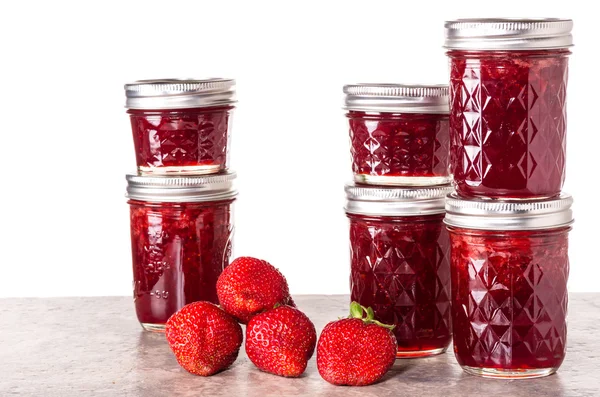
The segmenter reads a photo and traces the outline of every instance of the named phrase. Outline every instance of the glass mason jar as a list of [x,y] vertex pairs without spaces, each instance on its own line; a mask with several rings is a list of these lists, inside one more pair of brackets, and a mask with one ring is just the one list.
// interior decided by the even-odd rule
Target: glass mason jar
[[217,278],[228,264],[232,249],[233,225],[232,207],[237,193],[232,184],[236,173],[229,172],[221,175],[198,177],[159,177],[127,175],[128,186],[126,195],[129,199],[133,274],[133,292],[137,318],[145,330],[162,332],[169,317],[185,305],[197,301],[208,301],[218,304],[216,289]]
[[356,183],[383,185],[428,186],[450,183],[449,166],[448,103],[448,89],[447,85],[418,86],[391,84],[359,84],[344,86],[346,115],[349,120],[352,166]]
[[180,174],[195,175],[216,173],[226,170],[228,165],[231,119],[235,101],[235,81],[227,79],[187,80],[166,79],[162,80],[144,80],[125,85],[127,99],[126,104],[130,117],[137,165],[139,174]]
[[567,336],[567,282],[569,270],[568,247],[568,234],[572,225],[571,196],[563,195],[558,198],[539,201],[495,201],[476,199],[460,199],[455,196],[449,198],[446,207],[447,213],[445,221],[450,232],[452,277],[452,312],[454,351],[458,362],[467,373],[486,377],[509,378],[529,378],[545,376],[554,373],[560,366],[565,356]]
[[552,197],[560,194],[565,176],[566,126],[566,97],[569,48],[572,44],[572,21],[555,19],[528,20],[508,19],[475,19],[446,22],[446,46],[450,62],[450,127],[451,167],[457,192],[464,197],[512,198],[531,199]]
[[397,358],[424,357],[442,353],[446,350],[451,340],[449,236],[443,223],[444,213],[444,197],[452,190],[450,185],[416,189],[404,188],[387,188],[351,185],[346,185],[346,213],[350,221],[351,286],[351,299],[366,307],[372,307],[378,321],[395,325],[393,330],[398,343]]

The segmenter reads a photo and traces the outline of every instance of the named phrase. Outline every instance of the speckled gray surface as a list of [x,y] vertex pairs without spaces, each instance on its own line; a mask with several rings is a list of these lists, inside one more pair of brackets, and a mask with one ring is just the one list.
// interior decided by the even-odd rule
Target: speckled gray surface
[[[261,372],[255,368],[242,351],[239,358],[229,370],[208,378],[190,375],[178,366],[162,335],[143,332],[135,318],[131,298],[0,299],[0,396],[24,395],[55,396],[213,396],[395,396],[482,396],[486,397],[503,396],[571,396],[575,397],[600,396],[600,294],[572,294],[570,305],[568,352],[565,362],[557,374],[545,378],[530,380],[491,380],[465,375],[454,359],[452,352],[428,359],[399,360],[382,381],[375,385],[364,387],[338,387],[330,385],[319,377],[313,357],[304,376],[297,379],[286,379]],[[347,313],[348,296],[296,296],[295,300],[314,322],[318,331],[329,321]]]

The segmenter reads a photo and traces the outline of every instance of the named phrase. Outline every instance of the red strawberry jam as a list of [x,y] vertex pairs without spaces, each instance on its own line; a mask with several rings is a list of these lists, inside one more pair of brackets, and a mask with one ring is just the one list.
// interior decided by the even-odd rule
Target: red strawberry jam
[[450,232],[452,280],[452,313],[454,350],[458,362],[467,373],[488,377],[509,378],[528,378],[545,376],[554,373],[562,363],[566,352],[567,330],[566,322],[568,297],[567,284],[569,270],[568,235],[573,221],[571,196],[563,193],[557,198],[542,200],[504,200],[466,199],[454,194],[447,197],[445,222]]
[[449,237],[443,221],[445,196],[452,190],[449,186],[411,188],[381,187],[354,184],[346,186],[346,213],[350,221],[351,285],[351,299],[366,307],[371,307],[374,311],[376,320],[386,324],[394,325],[393,331],[398,343],[397,357],[424,357],[444,352],[451,340]]
[[447,52],[451,60],[450,93],[450,116],[451,168],[458,193],[465,197],[483,196],[494,198],[544,198],[558,195],[563,185],[565,174],[567,65],[570,51],[566,49],[509,51],[474,51],[454,50]]
[[136,160],[139,170],[143,173],[153,172],[158,173],[178,172],[191,173],[212,173],[221,171],[227,168],[228,162],[228,147],[230,127],[230,118],[233,107],[222,107],[186,109],[144,110],[129,110],[136,154]]
[[491,376],[510,377],[544,376],[553,372],[561,365],[565,355],[567,336],[567,280],[569,271],[567,227],[546,230],[528,231],[488,231],[449,227],[451,239],[454,350],[459,364],[469,372]]
[[344,85],[345,101],[349,123],[352,164],[355,182],[376,185],[414,186],[429,186],[450,183],[449,166],[449,145],[448,86],[444,85],[365,84]]
[[134,287],[134,298],[138,319],[146,330],[163,330],[165,323],[171,315],[188,303],[201,300],[217,303],[216,284],[218,277],[229,262],[233,229],[232,208],[237,192],[233,184],[236,177],[234,171],[216,175],[187,177],[127,175],[127,195],[129,199]]
[[443,214],[418,217],[370,217],[350,214],[351,276],[351,299],[366,307],[373,307],[376,319],[383,323],[396,325],[393,330],[398,343],[398,357],[413,357],[426,356],[443,352],[451,342],[449,239],[443,220]]
[[172,174],[197,175],[218,173],[227,169],[230,137],[231,117],[235,102],[235,81],[231,79],[214,78],[201,80],[187,79],[172,79],[142,80],[125,85],[126,103],[130,117],[137,165],[139,174]]
[[207,301],[218,303],[216,291],[216,282],[223,269],[229,262],[233,229],[231,209],[233,200],[216,202],[180,203],[153,203],[134,200],[130,200],[131,230],[135,306],[138,319],[147,330],[162,330],[169,317],[185,305],[197,301]]
[[367,176],[356,180],[369,180],[368,176],[410,177],[434,177],[441,177],[444,183],[449,174],[449,151],[448,114],[375,113],[371,112],[350,111],[346,114],[349,119],[352,162],[352,169],[355,174]]

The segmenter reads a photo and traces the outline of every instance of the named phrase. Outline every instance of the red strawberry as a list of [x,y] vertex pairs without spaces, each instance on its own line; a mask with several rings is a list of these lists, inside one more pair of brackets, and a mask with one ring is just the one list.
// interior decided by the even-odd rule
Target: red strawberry
[[291,300],[287,283],[283,275],[274,267],[266,261],[250,257],[239,257],[224,269],[217,282],[217,295],[222,308],[241,322],[245,324],[255,315],[266,310],[271,309],[277,304],[290,304]]
[[316,342],[316,332],[313,324],[306,315],[296,308],[288,306],[279,306],[273,309],[257,315],[250,320],[246,328],[246,339],[245,346],[248,357],[262,371],[285,377],[298,377],[305,371],[308,360],[312,357]]
[[[395,362],[397,347],[397,341],[391,330],[393,326],[385,325],[375,320],[373,310],[365,308],[353,301],[350,307],[350,318],[327,323],[320,336],[317,348],[317,367],[320,374],[325,380],[335,385],[368,385],[376,382],[382,378]],[[362,318],[366,310],[367,316]]]
[[179,364],[190,373],[203,376],[209,376],[229,367],[236,360],[243,338],[242,329],[235,319],[210,302],[201,301],[188,304],[170,317],[166,324],[166,338]]

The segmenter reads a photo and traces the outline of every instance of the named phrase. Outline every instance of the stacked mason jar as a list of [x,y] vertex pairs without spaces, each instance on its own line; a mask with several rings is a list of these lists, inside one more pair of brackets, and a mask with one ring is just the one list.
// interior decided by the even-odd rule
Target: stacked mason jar
[[566,345],[567,281],[569,269],[568,236],[572,224],[571,196],[561,192],[565,176],[567,65],[572,43],[572,21],[554,19],[532,20],[481,20],[447,21],[445,46],[450,60],[450,161],[456,192],[447,199],[445,222],[448,226],[451,243],[453,336],[456,359],[466,372],[489,377],[522,378],[544,376],[555,372],[563,361]]
[[570,53],[572,21],[555,19],[529,20],[481,19],[446,22],[446,47],[450,62],[450,86],[442,86],[413,86],[389,84],[362,84],[345,86],[347,116],[349,120],[354,183],[346,186],[346,211],[350,221],[352,299],[373,308],[377,319],[393,325],[398,342],[398,357],[420,357],[444,352],[453,336],[455,357],[467,373],[489,377],[528,378],[548,375],[556,371],[564,359],[566,344],[567,281],[569,269],[567,237],[572,225],[571,196],[561,192],[565,175],[567,62]]
[[130,213],[133,272],[133,292],[137,317],[144,329],[151,331],[163,331],[168,318],[186,304],[201,300],[217,303],[216,280],[229,261],[232,247],[233,224],[232,207],[237,193],[233,185],[236,174],[228,168],[231,118],[235,103],[235,81],[229,79],[185,80],[168,79],[139,81],[125,85],[128,113],[130,117],[138,172],[126,176]]
[[349,121],[352,164],[354,182],[346,186],[346,212],[350,222],[351,269],[351,299],[366,307],[372,307],[378,320],[395,326],[393,330],[398,343],[397,357],[404,358],[429,356],[445,352],[451,340],[450,243],[448,233],[443,223],[445,196],[451,192],[449,169],[449,146],[448,85],[356,84],[344,86],[346,115]]

